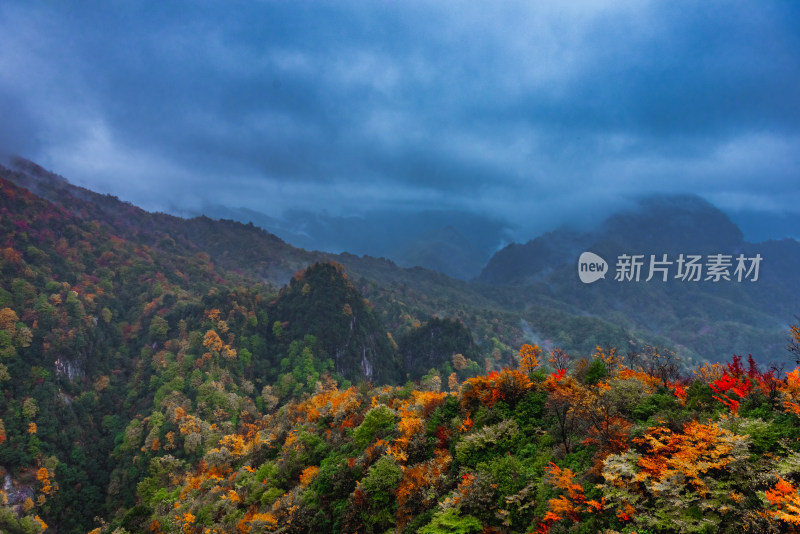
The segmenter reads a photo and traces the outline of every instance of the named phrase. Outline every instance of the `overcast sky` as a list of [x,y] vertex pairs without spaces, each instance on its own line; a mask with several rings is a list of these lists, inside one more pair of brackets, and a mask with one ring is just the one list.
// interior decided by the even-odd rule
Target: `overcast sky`
[[0,150],[29,158],[76,183],[156,211],[193,210],[211,202],[247,207],[275,216],[290,208],[325,210],[332,215],[379,209],[462,209],[501,218],[517,230],[518,236],[601,212],[630,196],[651,192],[696,193],[729,211],[747,209],[791,216],[800,212],[800,2],[561,1],[545,2],[354,1],[193,1],[182,2],[5,0],[0,6]]

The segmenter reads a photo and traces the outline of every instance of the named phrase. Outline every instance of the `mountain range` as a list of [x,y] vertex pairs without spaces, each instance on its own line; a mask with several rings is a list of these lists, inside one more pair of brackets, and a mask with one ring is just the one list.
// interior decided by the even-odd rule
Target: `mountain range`
[[[396,306],[399,299],[406,315],[423,319],[435,316],[460,318],[472,331],[478,345],[487,348],[499,342],[504,355],[514,352],[507,348],[526,340],[584,352],[598,344],[647,343],[671,346],[689,362],[724,360],[734,353],[751,353],[777,363],[788,360],[784,333],[800,307],[800,244],[794,239],[749,243],[728,216],[707,202],[693,195],[655,196],[641,199],[635,208],[612,215],[591,232],[562,228],[539,236],[524,244],[511,243],[489,257],[489,251],[504,232],[499,223],[457,213],[424,212],[416,219],[390,214],[369,214],[364,218],[341,219],[321,214],[295,213],[291,218],[304,224],[291,227],[300,242],[299,235],[328,236],[329,249],[341,248],[359,234],[359,250],[402,250],[408,264],[441,265],[440,269],[401,266],[382,257],[300,249],[259,228],[258,223],[275,224],[278,219],[260,220],[257,213],[237,212],[239,218],[255,217],[245,225],[229,219],[213,220],[204,215],[186,220],[161,213],[150,214],[123,202],[72,185],[31,162],[19,159],[5,173],[14,182],[67,209],[105,221],[156,248],[172,244],[208,254],[214,264],[242,276],[280,287],[298,270],[319,261],[336,261],[360,281],[359,288],[371,299]],[[591,285],[582,284],[577,275],[577,259],[582,251],[592,251],[609,260],[611,272],[620,254],[666,257],[674,263],[680,255],[701,255],[705,263],[710,255],[762,257],[757,281],[688,282],[651,280],[645,283],[647,264],[639,282],[616,283],[610,275]],[[422,232],[418,239],[410,240],[398,227],[410,224]],[[391,321],[387,329],[392,331],[401,312],[378,311]],[[460,277],[442,275],[456,264],[465,265]],[[235,211],[217,207],[216,214],[233,215]],[[442,222],[442,229],[423,231]],[[485,321],[505,325],[493,329]]]
[[252,223],[278,236],[297,247],[334,253],[347,252],[353,254],[388,258],[402,267],[420,266],[462,280],[470,280],[476,277],[492,255],[500,246],[508,241],[503,223],[490,217],[452,210],[403,212],[399,211],[368,211],[357,216],[339,216],[302,210],[290,210],[279,218],[246,208],[233,208],[217,205],[203,207],[202,214],[213,218],[234,220],[245,223]]
[[[387,469],[396,477],[399,467],[371,456],[367,444],[387,436],[395,417],[377,406],[393,383],[398,403],[418,399],[425,427],[421,440],[399,456],[432,467],[456,434],[479,428],[458,446],[477,450],[475,459],[450,451],[461,464],[475,469],[489,439],[498,432],[504,448],[516,427],[485,406],[515,407],[521,422],[539,421],[545,412],[541,372],[534,392],[528,375],[508,373],[524,364],[518,347],[532,342],[566,371],[570,367],[586,384],[612,367],[614,348],[635,367],[657,354],[675,354],[684,368],[748,353],[779,366],[790,361],[788,326],[798,308],[800,245],[794,239],[751,244],[722,212],[696,197],[644,198],[636,209],[614,215],[591,232],[562,229],[499,250],[471,282],[420,267],[401,267],[388,259],[299,249],[256,225],[201,216],[189,219],[145,211],[113,197],[83,189],[27,160],[17,159],[0,170],[0,472],[0,530],[40,533],[45,520],[62,532],[87,532],[103,517],[131,533],[152,530],[166,518],[191,531],[193,522],[233,521],[213,512],[213,492],[185,501],[185,515],[170,517],[185,495],[169,474],[185,467],[218,481],[226,453],[249,460],[236,469],[258,475],[251,498],[267,506],[282,499],[283,489],[309,478],[321,461],[360,470],[347,456],[322,460],[331,445],[362,458],[363,470]],[[717,255],[762,259],[756,280],[752,270],[739,282],[731,264],[727,281],[675,279],[679,255],[700,255],[704,265]],[[621,257],[669,259],[670,279],[637,280],[615,279]],[[357,530],[362,519],[383,528],[390,523],[377,503],[366,520],[357,514],[356,478],[347,481],[337,517]],[[428,251],[470,255],[461,231],[446,228],[427,237]],[[605,277],[586,284],[579,277],[578,257],[588,251],[607,262]],[[678,403],[677,370],[661,381],[671,387],[643,403]],[[542,436],[541,452],[551,449],[551,430],[541,421],[534,426]],[[643,425],[659,409],[644,404],[633,411]],[[711,408],[709,386],[697,386],[691,393]],[[281,452],[252,443],[271,443],[280,436]],[[461,384],[473,384],[445,402],[443,390],[461,391]],[[421,526],[433,517],[430,509],[415,519]],[[187,479],[187,491],[210,489]],[[320,517],[307,523],[332,525],[333,518]],[[358,392],[358,409],[347,408]],[[297,408],[311,399],[320,406]]]

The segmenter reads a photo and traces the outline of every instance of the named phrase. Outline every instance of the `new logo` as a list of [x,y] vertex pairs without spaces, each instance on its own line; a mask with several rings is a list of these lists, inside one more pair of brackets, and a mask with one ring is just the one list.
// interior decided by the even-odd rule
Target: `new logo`
[[589,284],[594,282],[599,279],[604,278],[608,270],[608,264],[603,258],[591,252],[583,252],[580,256],[578,262],[578,274],[582,283]]

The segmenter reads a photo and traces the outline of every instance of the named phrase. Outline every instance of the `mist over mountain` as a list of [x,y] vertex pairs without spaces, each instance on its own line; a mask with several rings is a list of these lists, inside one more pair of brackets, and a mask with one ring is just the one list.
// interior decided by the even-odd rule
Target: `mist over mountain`
[[[0,467],[4,478],[0,530],[41,533],[47,523],[64,532],[88,532],[102,517],[101,533],[119,527],[132,534],[169,523],[185,532],[193,524],[275,526],[288,489],[330,496],[334,483],[337,502],[302,503],[305,524],[336,532],[332,518],[357,532],[362,520],[385,526],[408,521],[407,533],[432,520],[434,501],[412,505],[414,514],[382,516],[376,504],[363,513],[359,491],[388,466],[396,484],[405,477],[397,462],[423,472],[445,457],[461,466],[449,476],[441,465],[434,472],[444,492],[463,481],[461,469],[478,468],[495,448],[504,462],[520,424],[538,425],[525,436],[544,436],[532,459],[574,439],[558,430],[551,413],[559,397],[542,384],[573,384],[608,392],[601,378],[610,375],[638,425],[662,419],[664,406],[713,412],[716,399],[735,412],[738,400],[713,396],[709,385],[690,385],[690,367],[753,353],[763,367],[752,362],[746,374],[761,385],[777,378],[766,368],[790,363],[788,324],[800,306],[800,243],[790,239],[750,244],[725,214],[697,196],[645,197],[635,209],[615,213],[590,233],[562,228],[497,251],[474,282],[440,273],[460,265],[480,265],[476,249],[486,251],[503,228],[456,214],[431,213],[424,221],[405,221],[420,237],[404,241],[404,226],[380,217],[408,261],[433,265],[448,259],[437,271],[365,255],[304,250],[251,223],[200,216],[189,219],[144,210],[116,198],[81,188],[30,161],[19,159],[0,169],[0,384]],[[646,280],[650,254],[673,259],[683,254],[761,257],[760,270],[718,281]],[[580,282],[577,260],[587,250],[608,261],[606,276],[591,283]],[[618,258],[641,256],[640,280],[615,280]],[[309,216],[316,226],[336,222],[342,230],[369,227],[364,221]],[[221,499],[212,487],[234,466],[242,471]],[[741,408],[762,417],[773,403],[762,395]],[[739,359],[714,369],[746,376]],[[345,481],[322,474],[312,483],[314,475],[341,468],[352,472]],[[631,380],[640,381],[649,393],[630,393]],[[186,475],[186,499],[174,487]],[[666,358],[670,369],[658,371],[658,358]],[[379,452],[391,438],[391,454]],[[209,484],[193,479],[207,473]]]
[[[17,181],[52,201],[70,205],[70,198],[83,199],[75,211],[101,217],[149,242],[165,243],[164,229],[169,228],[170,240],[208,253],[216,265],[281,286],[294,272],[316,261],[334,260],[374,284],[370,298],[396,299],[398,286],[412,292],[414,305],[425,314],[450,316],[454,309],[471,309],[477,318],[488,308],[511,312],[516,323],[507,342],[531,331],[534,339],[588,351],[598,341],[590,332],[565,326],[572,319],[553,322],[557,311],[572,317],[590,317],[604,325],[601,331],[618,324],[631,335],[673,347],[693,361],[720,360],[733,353],[753,353],[774,362],[789,359],[783,340],[787,326],[800,308],[800,245],[793,239],[752,243],[745,241],[741,231],[724,212],[694,195],[660,195],[641,198],[634,207],[614,213],[590,232],[561,227],[522,244],[511,244],[498,251],[478,270],[505,229],[499,223],[457,212],[429,212],[418,218],[392,213],[349,218],[303,212],[294,213],[295,227],[280,219],[253,212],[219,209],[219,216],[249,220],[245,225],[229,219],[216,221],[206,216],[184,219],[162,214],[149,214],[128,204],[74,186],[28,161],[16,160]],[[708,256],[712,254],[762,256],[758,281],[683,282],[673,279],[679,254]],[[258,226],[268,223],[309,244],[315,240],[381,250],[388,257],[404,258],[405,263],[350,253],[334,254],[296,248]],[[594,251],[609,262],[609,275],[589,286],[578,281],[576,261],[583,251]],[[617,257],[623,254],[644,256],[639,282],[614,282]],[[660,260],[664,253],[673,264],[669,282],[646,281],[651,254]],[[471,319],[472,328],[484,329]],[[430,299],[435,294],[446,300]]]
[[761,242],[771,240],[778,240],[787,238],[800,239],[800,229],[798,229],[798,215],[793,213],[776,212],[767,210],[741,209],[727,211],[728,215],[742,231],[746,239],[750,242]]
[[[584,221],[579,220],[543,234],[552,234],[551,238],[540,240],[542,235],[534,236],[524,245],[510,241],[512,235],[520,233],[499,219],[458,210],[386,211],[367,211],[360,215],[344,216],[305,210],[290,210],[277,217],[247,208],[234,208],[211,204],[195,214],[253,224],[279,237],[293,246],[308,250],[384,257],[403,267],[423,267],[458,279],[494,283],[496,278],[506,284],[525,283],[556,267],[561,257],[580,252],[581,248],[600,238],[646,252],[650,244],[655,244],[661,253],[689,250],[704,251],[719,247],[734,250],[748,237],[749,243],[796,237],[795,217],[788,214],[747,210],[722,211],[697,195],[649,195],[625,201],[617,211],[599,209],[598,213],[611,212],[604,218],[595,213]],[[507,271],[498,265],[512,258],[529,267]]]
[[500,2],[492,4],[432,1],[68,2],[0,1],[0,441],[0,534],[261,534],[800,533],[800,187],[800,2],[739,0],[734,2]]
[[463,280],[468,280],[477,276],[495,251],[508,241],[506,226],[502,221],[464,211],[446,210],[425,210],[416,212],[398,211],[369,211],[357,216],[339,216],[302,210],[290,210],[278,218],[246,208],[234,209],[216,205],[203,208],[203,214],[213,218],[231,219],[246,223],[250,222],[276,235],[296,247],[335,253],[346,252],[353,254],[387,258],[404,267],[420,266]]
[[566,227],[541,235],[523,244],[512,243],[494,254],[477,279],[479,282],[494,284],[524,284],[540,278],[560,266],[573,264],[580,252],[591,247],[624,252],[651,254],[664,253],[702,253],[717,250],[738,251],[744,243],[742,232],[723,212],[699,197],[691,195],[658,195],[641,198],[633,209],[614,213],[598,226],[596,230],[582,232]]
[[[721,211],[698,196],[650,196],[641,200],[637,208],[612,215],[594,231],[585,233],[562,229],[542,235],[524,244],[512,244],[495,254],[476,280],[480,283],[501,286],[525,287],[524,293],[531,299],[547,297],[568,306],[571,311],[588,313],[627,325],[632,329],[644,328],[685,349],[695,358],[726,351],[760,354],[778,361],[785,359],[785,350],[780,342],[770,341],[771,333],[785,328],[800,306],[800,243],[792,239],[751,243],[744,240],[741,230]],[[697,280],[679,279],[679,257],[692,255],[699,256],[702,269],[719,253],[729,262],[725,278],[715,279],[703,270]],[[583,251],[591,251],[609,262],[606,277],[585,285],[578,279],[577,260]],[[639,255],[642,264],[637,278],[617,280],[620,257]],[[749,260],[760,256],[756,281],[736,274],[737,259],[740,255]],[[662,262],[667,258],[661,269],[650,273],[650,262]]]

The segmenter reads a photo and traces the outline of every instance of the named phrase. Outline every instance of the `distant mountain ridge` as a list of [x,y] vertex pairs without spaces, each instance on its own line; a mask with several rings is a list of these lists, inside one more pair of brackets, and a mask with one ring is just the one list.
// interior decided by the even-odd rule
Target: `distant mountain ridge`
[[[584,352],[599,344],[621,344],[635,337],[674,347],[694,360],[724,360],[734,353],[752,352],[764,359],[776,361],[789,359],[785,349],[786,325],[800,311],[800,243],[791,239],[755,244],[745,242],[740,231],[725,214],[700,198],[691,196],[654,197],[642,200],[639,209],[613,214],[592,233],[561,228],[522,244],[511,244],[493,255],[474,282],[467,283],[423,268],[404,268],[389,260],[347,253],[333,254],[298,249],[254,225],[200,217],[184,219],[163,214],[151,214],[116,199],[76,187],[32,163],[19,159],[8,177],[69,210],[106,221],[144,243],[166,250],[173,244],[181,249],[208,254],[214,264],[250,279],[264,280],[279,288],[297,271],[319,261],[339,261],[355,278],[366,297],[382,306],[378,314],[394,328],[401,328],[408,317],[464,317],[482,351],[499,340],[502,354],[511,355],[513,346],[527,340]],[[588,286],[578,281],[576,263],[580,252],[590,250],[607,259],[612,271],[618,254],[737,254],[741,251],[764,256],[758,283],[693,284],[615,283],[612,276]],[[423,257],[431,251],[447,255],[457,264],[466,247],[460,229],[445,227],[406,249],[409,257]],[[485,317],[504,325],[495,327]],[[428,257],[428,263],[435,263],[436,255]],[[484,236],[489,243],[493,229]],[[453,244],[454,252],[441,243]]]
[[[784,348],[780,342],[769,343],[765,335],[755,333],[761,329],[782,329],[800,308],[800,243],[791,239],[748,244],[737,226],[721,211],[697,196],[680,196],[643,198],[637,209],[613,215],[594,231],[582,233],[563,228],[543,235],[523,245],[512,244],[495,254],[477,279],[480,284],[519,287],[530,299],[548,297],[567,305],[568,311],[589,313],[609,319],[614,317],[635,329],[644,327],[697,354],[707,354],[721,347],[731,350],[765,352],[758,342],[744,342],[743,337],[761,338],[761,343],[773,346],[767,351],[779,360]],[[701,256],[704,266],[712,255],[723,254],[732,263],[727,273],[732,280],[708,281],[706,271],[698,282],[676,280],[677,261],[681,254]],[[609,273],[590,286],[579,282],[576,262],[583,251],[594,252],[607,260]],[[622,254],[642,256],[643,265],[640,281],[615,281],[616,262]],[[761,257],[757,281],[737,281],[734,272],[739,254],[747,258]],[[647,283],[651,254],[659,261],[666,257],[671,269],[667,283],[662,281],[660,275]]]
[[[388,391],[428,419],[410,425],[403,458],[422,463],[451,438],[496,450],[487,432],[519,396],[510,393],[531,378],[517,371],[521,344],[536,343],[545,351],[559,347],[581,382],[597,370],[591,356],[598,348],[618,347],[619,354],[634,361],[651,346],[671,346],[685,363],[730,360],[732,354],[753,352],[760,362],[787,361],[785,324],[797,308],[800,244],[790,240],[750,245],[714,208],[692,199],[661,199],[637,213],[618,214],[593,234],[558,230],[499,252],[492,261],[496,283],[462,281],[422,267],[405,268],[383,258],[300,250],[253,224],[199,217],[188,219],[145,211],[121,200],[74,186],[30,161],[16,160],[10,169],[0,166],[0,403],[0,473],[5,482],[0,507],[0,531],[36,532],[45,521],[60,532],[88,532],[102,516],[133,533],[159,528],[149,519],[156,513],[178,519],[169,498],[190,505],[176,493],[166,493],[176,467],[200,465],[216,469],[235,457],[255,459],[245,470],[256,491],[265,491],[268,481],[313,479],[328,484],[330,465],[351,466],[353,448],[326,465],[327,443],[354,439],[363,448],[371,438],[382,440],[395,420],[385,405]],[[765,258],[758,282],[715,284],[618,283],[608,278],[589,285],[579,282],[575,260],[586,247],[610,261],[620,252],[679,251],[691,237],[698,248],[704,239],[687,233],[707,227],[721,253],[759,253]],[[444,227],[427,235],[407,252],[423,255],[438,248],[454,257],[469,246],[461,229]],[[531,389],[519,413],[544,410],[546,398]],[[204,483],[210,506],[234,502],[233,493],[220,494]],[[267,499],[252,493],[253,505],[269,507],[286,492],[274,487]],[[309,433],[296,407],[301,406],[318,432]],[[258,432],[258,423],[276,422],[275,435]],[[472,411],[475,402],[487,401],[495,408]],[[216,470],[213,475],[234,485],[241,483]],[[189,520],[216,517],[210,508]],[[554,444],[540,431],[545,452]],[[228,528],[239,521],[219,518]],[[344,493],[349,496],[363,470]],[[334,404],[342,417],[331,417]],[[252,450],[245,439],[260,443]]]
[[[332,261],[343,265],[360,295],[381,305],[378,323],[359,321],[360,325],[371,324],[370,328],[380,328],[384,337],[388,330],[399,337],[434,316],[449,317],[455,312],[468,317],[473,333],[485,345],[498,335],[487,318],[504,312],[501,304],[465,283],[422,268],[404,269],[385,259],[347,254],[332,254],[298,249],[258,227],[229,220],[216,221],[204,216],[186,219],[159,213],[149,213],[128,203],[69,184],[66,180],[29,161],[17,159],[11,169],[0,166],[0,177],[36,193],[39,197],[72,214],[76,220],[107,225],[115,236],[147,248],[152,254],[183,258],[188,263],[196,258],[221,272],[216,276],[222,285],[239,284],[246,286],[266,281],[275,291],[313,264]],[[508,327],[500,334],[506,360],[513,352],[510,347],[521,342],[518,330]],[[365,376],[385,380],[386,374],[379,361],[371,360],[361,368],[372,370]],[[369,348],[366,356],[385,355],[384,339],[358,346]],[[358,365],[344,359],[340,369],[351,378],[356,378]],[[505,320],[511,326],[519,320],[509,316]],[[358,306],[350,304],[353,316],[357,317]],[[35,218],[42,214],[28,214],[25,218]],[[400,372],[396,367],[389,374]],[[359,334],[358,340],[369,336]]]
[[498,246],[506,240],[504,225],[493,218],[464,212],[447,210],[414,212],[390,211],[383,212],[369,211],[359,215],[343,216],[297,210],[291,210],[279,218],[247,208],[231,208],[217,205],[204,207],[202,212],[210,217],[236,220],[245,223],[250,222],[278,236],[294,246],[333,253],[367,254],[376,257],[386,257],[403,267],[423,267],[462,280],[468,280],[477,276]]
[[593,232],[578,232],[565,227],[537,237],[522,245],[513,243],[495,254],[486,265],[476,280],[482,283],[508,285],[517,285],[533,282],[559,266],[574,263],[580,253],[590,247],[606,249],[614,248],[650,254],[671,254],[719,251],[739,251],[745,244],[742,233],[723,212],[699,197],[691,195],[643,197],[636,209],[613,214]]

